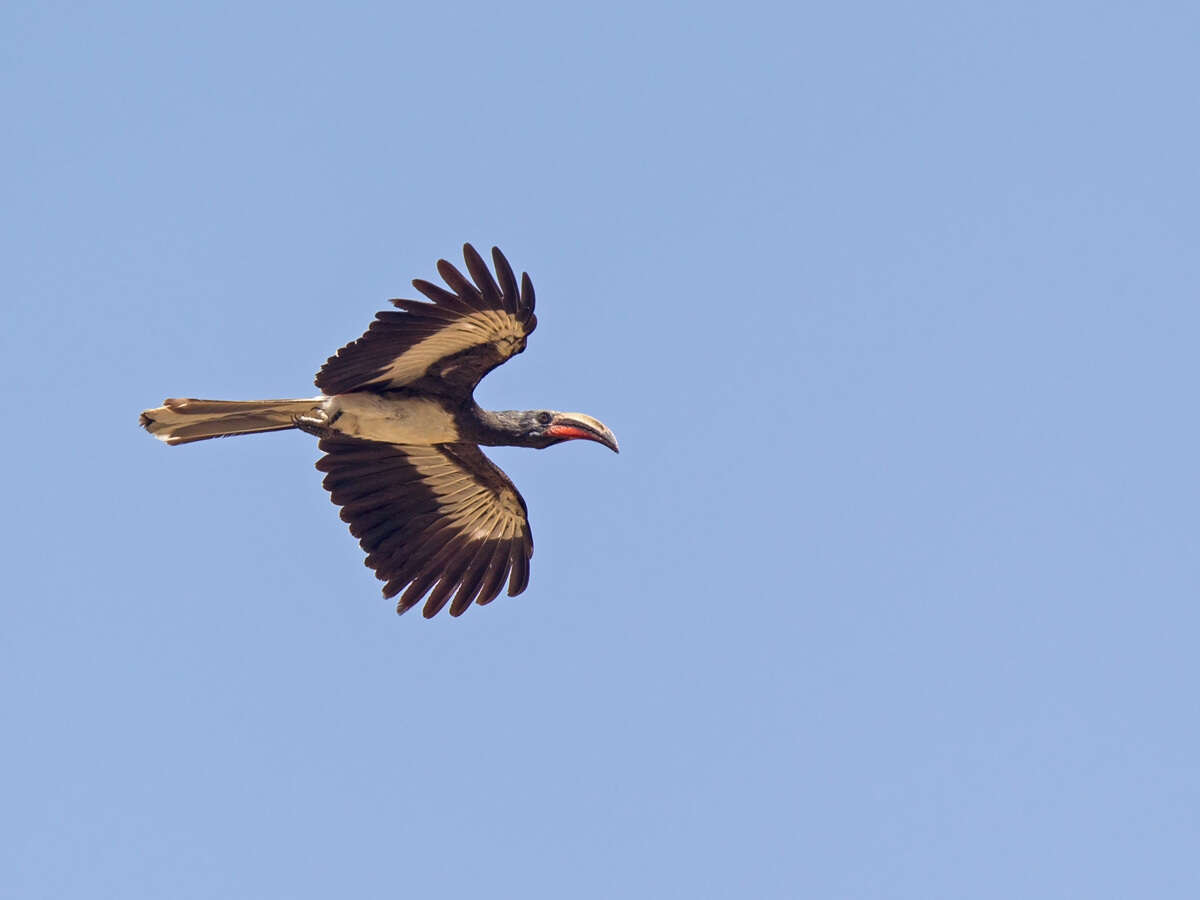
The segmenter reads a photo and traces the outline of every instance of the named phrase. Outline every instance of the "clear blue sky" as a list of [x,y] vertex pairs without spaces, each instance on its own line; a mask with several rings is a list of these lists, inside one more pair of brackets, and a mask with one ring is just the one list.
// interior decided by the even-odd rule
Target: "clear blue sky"
[[[16,4],[0,11],[4,420],[1,895],[14,898],[643,897],[1200,897],[1200,610],[1197,359],[1200,336],[1200,16],[1194,3],[638,4]],[[318,365],[464,241],[499,246],[538,286],[540,326],[527,352],[483,382],[484,405],[585,410],[614,428],[622,455],[589,444],[494,453],[527,498],[537,545],[530,591],[453,619],[397,618],[321,486],[313,440],[296,432],[167,449],[137,429],[137,412],[170,396],[241,398],[311,395]]]

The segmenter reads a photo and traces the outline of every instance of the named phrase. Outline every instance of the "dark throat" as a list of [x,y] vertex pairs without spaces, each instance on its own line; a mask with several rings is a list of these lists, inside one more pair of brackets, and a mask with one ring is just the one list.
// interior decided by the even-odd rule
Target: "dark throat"
[[483,409],[474,402],[460,409],[456,423],[460,434],[464,440],[472,441],[483,446],[532,446],[527,435],[528,423],[524,421],[528,414],[523,412],[509,411],[497,412]]

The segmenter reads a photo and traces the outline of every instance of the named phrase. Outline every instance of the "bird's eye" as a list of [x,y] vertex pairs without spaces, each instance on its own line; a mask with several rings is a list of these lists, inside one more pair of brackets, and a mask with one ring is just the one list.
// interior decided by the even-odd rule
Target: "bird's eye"
[[542,425],[546,425],[550,424],[552,417],[550,413],[546,412],[542,412],[537,415],[537,422]]

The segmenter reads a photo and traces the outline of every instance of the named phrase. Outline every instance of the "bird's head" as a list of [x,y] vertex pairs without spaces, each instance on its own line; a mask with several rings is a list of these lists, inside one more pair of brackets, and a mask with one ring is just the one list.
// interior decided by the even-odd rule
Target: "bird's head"
[[602,423],[593,417],[580,413],[573,413],[544,410],[534,410],[508,414],[514,417],[522,445],[540,449],[569,440],[580,439],[593,441],[602,444],[615,452],[619,452],[617,440],[611,431]]

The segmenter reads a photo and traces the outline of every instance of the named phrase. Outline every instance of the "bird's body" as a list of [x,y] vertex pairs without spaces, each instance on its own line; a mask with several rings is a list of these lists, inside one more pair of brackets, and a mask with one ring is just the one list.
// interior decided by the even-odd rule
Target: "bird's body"
[[317,416],[327,418],[331,429],[346,436],[400,444],[453,443],[472,438],[465,420],[461,427],[459,411],[442,399],[428,396],[399,394],[392,395],[361,392],[323,398]]
[[381,312],[365,334],[330,358],[315,379],[323,393],[313,398],[257,401],[167,400],[162,407],[142,412],[141,425],[168,444],[297,428],[317,436],[325,455],[316,466],[327,474],[324,483],[367,555],[366,562],[385,583],[384,594],[390,598],[404,590],[396,608],[402,613],[429,593],[422,613],[429,618],[450,602],[450,615],[460,615],[472,602],[489,603],[508,581],[510,596],[527,587],[532,544],[525,503],[506,475],[483,455],[478,446],[522,446],[540,448],[571,439],[589,439],[618,450],[612,432],[590,416],[544,410],[492,412],[478,407],[473,398],[474,387],[488,371],[522,350],[535,325],[533,284],[523,275],[520,289],[502,253],[492,249],[499,285],[471,245],[464,246],[464,256],[474,284],[446,261],[439,261],[438,270],[453,292],[417,279],[413,284],[433,302],[393,300],[398,310]]

